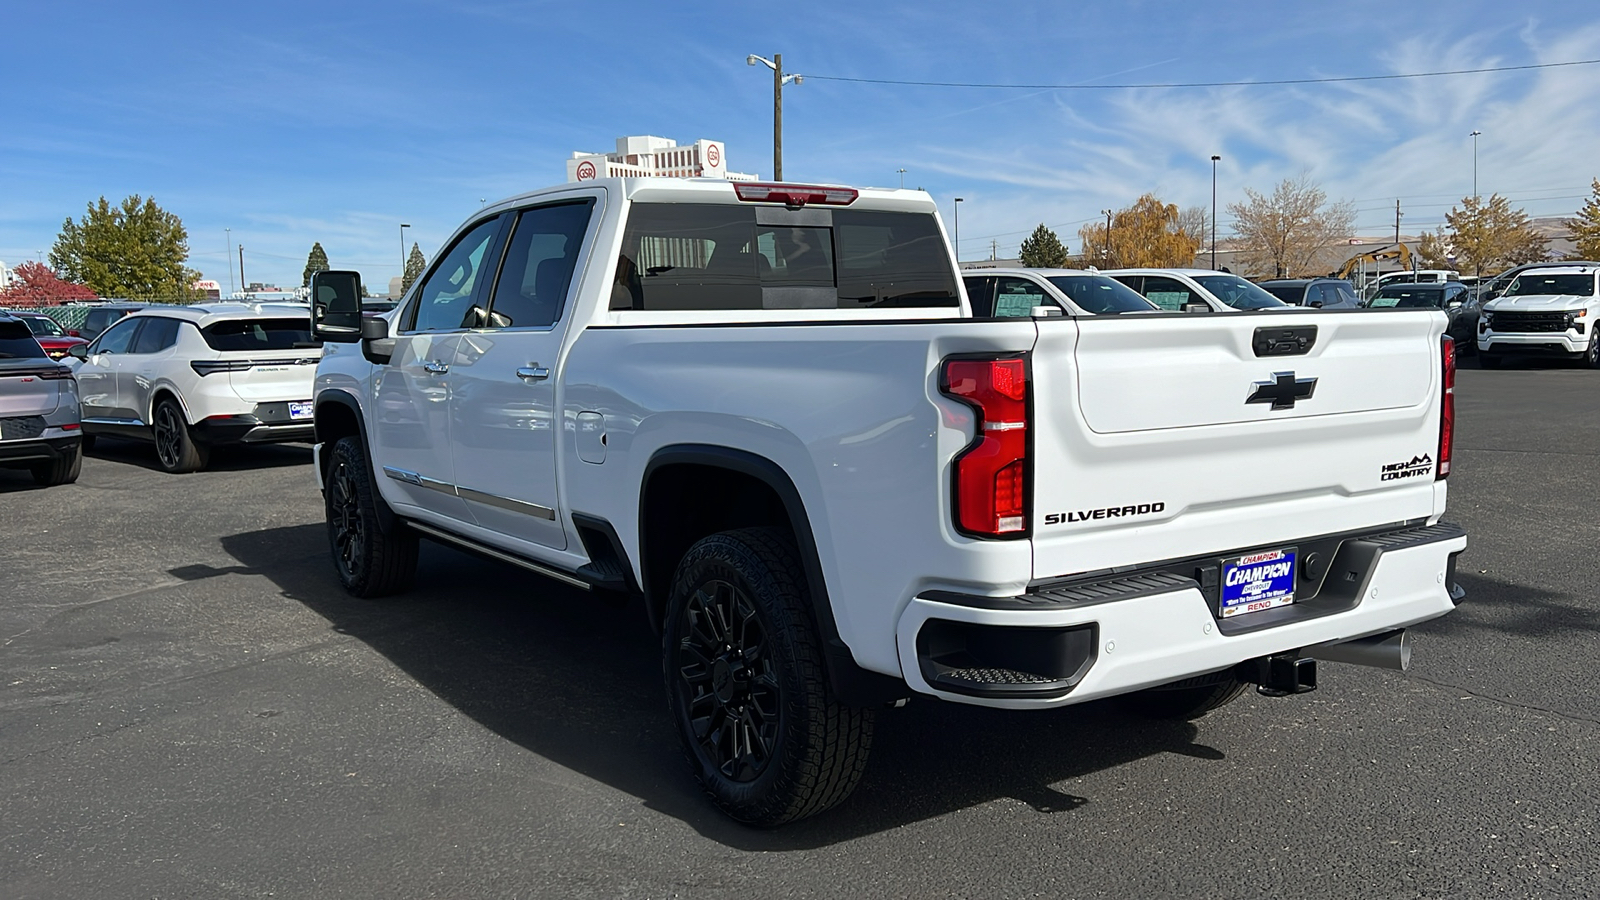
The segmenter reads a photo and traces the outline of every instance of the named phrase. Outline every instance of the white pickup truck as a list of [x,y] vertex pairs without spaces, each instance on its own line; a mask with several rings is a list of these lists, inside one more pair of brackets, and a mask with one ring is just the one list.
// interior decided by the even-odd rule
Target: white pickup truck
[[916,694],[993,707],[1043,710],[1117,695],[1142,714],[1195,717],[1232,699],[1248,683],[1277,696],[1314,688],[1317,658],[1402,667],[1409,652],[1402,628],[1449,613],[1461,596],[1452,576],[1466,534],[1441,520],[1452,449],[1454,355],[1440,310],[1108,315],[1041,307],[1031,316],[974,319],[933,202],[924,192],[689,179],[597,180],[528,193],[485,208],[462,226],[393,312],[362,316],[357,272],[320,272],[313,282],[314,329],[327,344],[315,379],[317,470],[337,573],[350,593],[369,598],[405,589],[417,565],[417,538],[443,541],[585,589],[635,594],[659,631],[668,704],[696,777],[718,807],[742,822],[774,826],[842,802],[862,774],[876,710]]
[[1569,266],[1546,264],[1518,274],[1500,295],[1484,304],[1478,323],[1477,342],[1480,364],[1487,368],[1498,367],[1506,357],[1537,357],[1574,360],[1591,369],[1600,367],[1600,265],[1576,263]]

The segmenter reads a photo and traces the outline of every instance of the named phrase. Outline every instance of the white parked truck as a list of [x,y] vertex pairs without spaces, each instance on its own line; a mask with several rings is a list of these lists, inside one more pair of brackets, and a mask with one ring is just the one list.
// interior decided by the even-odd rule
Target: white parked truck
[[1575,264],[1568,266],[1544,265],[1518,274],[1500,295],[1484,304],[1478,323],[1477,346],[1481,365],[1493,368],[1509,357],[1537,357],[1575,360],[1589,368],[1600,368],[1600,333],[1595,326],[1600,319],[1600,265]]
[[636,595],[659,631],[668,704],[696,777],[719,808],[742,822],[774,826],[842,802],[862,774],[877,710],[917,694],[990,707],[1045,709],[1118,695],[1143,714],[1194,718],[1253,685],[1275,695],[1314,688],[1317,658],[1403,666],[1406,627],[1450,612],[1461,595],[1452,574],[1465,532],[1442,521],[1451,453],[1454,359],[1441,310],[1100,315],[1042,306],[1030,316],[974,319],[934,203],[925,192],[690,179],[595,180],[520,195],[473,214],[392,313],[362,316],[356,272],[314,275],[313,328],[326,343],[315,381],[316,454],[336,572],[349,592],[368,598],[405,589],[416,566],[418,538],[447,542],[584,589]]

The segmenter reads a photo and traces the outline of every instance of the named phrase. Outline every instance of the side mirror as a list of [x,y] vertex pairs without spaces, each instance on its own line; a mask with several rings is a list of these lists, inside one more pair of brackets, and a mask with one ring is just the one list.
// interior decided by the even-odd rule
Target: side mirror
[[80,360],[86,360],[88,356],[88,344],[74,344],[69,347],[67,352],[71,356]]
[[1322,300],[1311,300],[1307,305],[1308,307],[1313,308],[1322,308],[1324,304]]
[[312,333],[320,340],[343,343],[354,343],[363,339],[364,323],[361,308],[362,286],[359,272],[344,270],[328,270],[313,273],[310,284]]
[[1207,313],[1211,312],[1211,307],[1204,300],[1189,300],[1182,306],[1182,311],[1186,313]]
[[387,319],[375,316],[363,316],[360,325],[360,339],[364,341],[371,341],[382,340],[389,337]]

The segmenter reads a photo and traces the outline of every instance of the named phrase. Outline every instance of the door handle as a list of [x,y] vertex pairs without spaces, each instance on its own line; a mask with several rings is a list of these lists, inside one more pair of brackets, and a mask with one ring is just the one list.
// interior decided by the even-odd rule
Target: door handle
[[425,372],[432,374],[446,374],[449,370],[449,364],[439,361],[430,360],[423,362],[422,367]]
[[528,382],[540,381],[546,379],[550,376],[550,371],[548,367],[540,366],[536,363],[529,366],[518,368],[515,374],[520,378]]

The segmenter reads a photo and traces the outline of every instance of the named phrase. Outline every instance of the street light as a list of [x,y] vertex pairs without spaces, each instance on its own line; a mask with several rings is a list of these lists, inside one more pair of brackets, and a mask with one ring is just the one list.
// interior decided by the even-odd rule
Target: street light
[[235,290],[233,278],[233,265],[231,249],[232,248],[231,233],[231,228],[225,228],[225,257],[228,261],[230,280],[230,299]]
[[411,226],[405,222],[399,225],[400,230],[401,262],[401,276],[403,285],[404,273],[407,257],[405,245],[405,230]]
[[1473,179],[1474,191],[1473,195],[1475,200],[1479,199],[1478,186],[1477,167],[1478,155],[1478,143],[1477,138],[1481,135],[1481,131],[1477,130],[1473,130],[1470,135],[1473,139]]
[[1213,164],[1212,183],[1211,236],[1211,262],[1213,271],[1217,270],[1216,253],[1216,218],[1217,196],[1217,165],[1221,157],[1215,154],[1210,157]]
[[772,60],[751,53],[747,58],[747,65],[754,66],[760,62],[774,71],[774,181],[783,181],[782,164],[782,87],[788,83],[803,84],[803,76],[798,74],[784,75],[782,71],[781,54],[776,54]]
[[907,171],[904,167],[896,169],[900,176],[900,188],[904,190],[904,176]]
[[953,233],[954,249],[957,263],[959,269],[959,204],[965,199],[957,196],[954,200],[954,222]]

